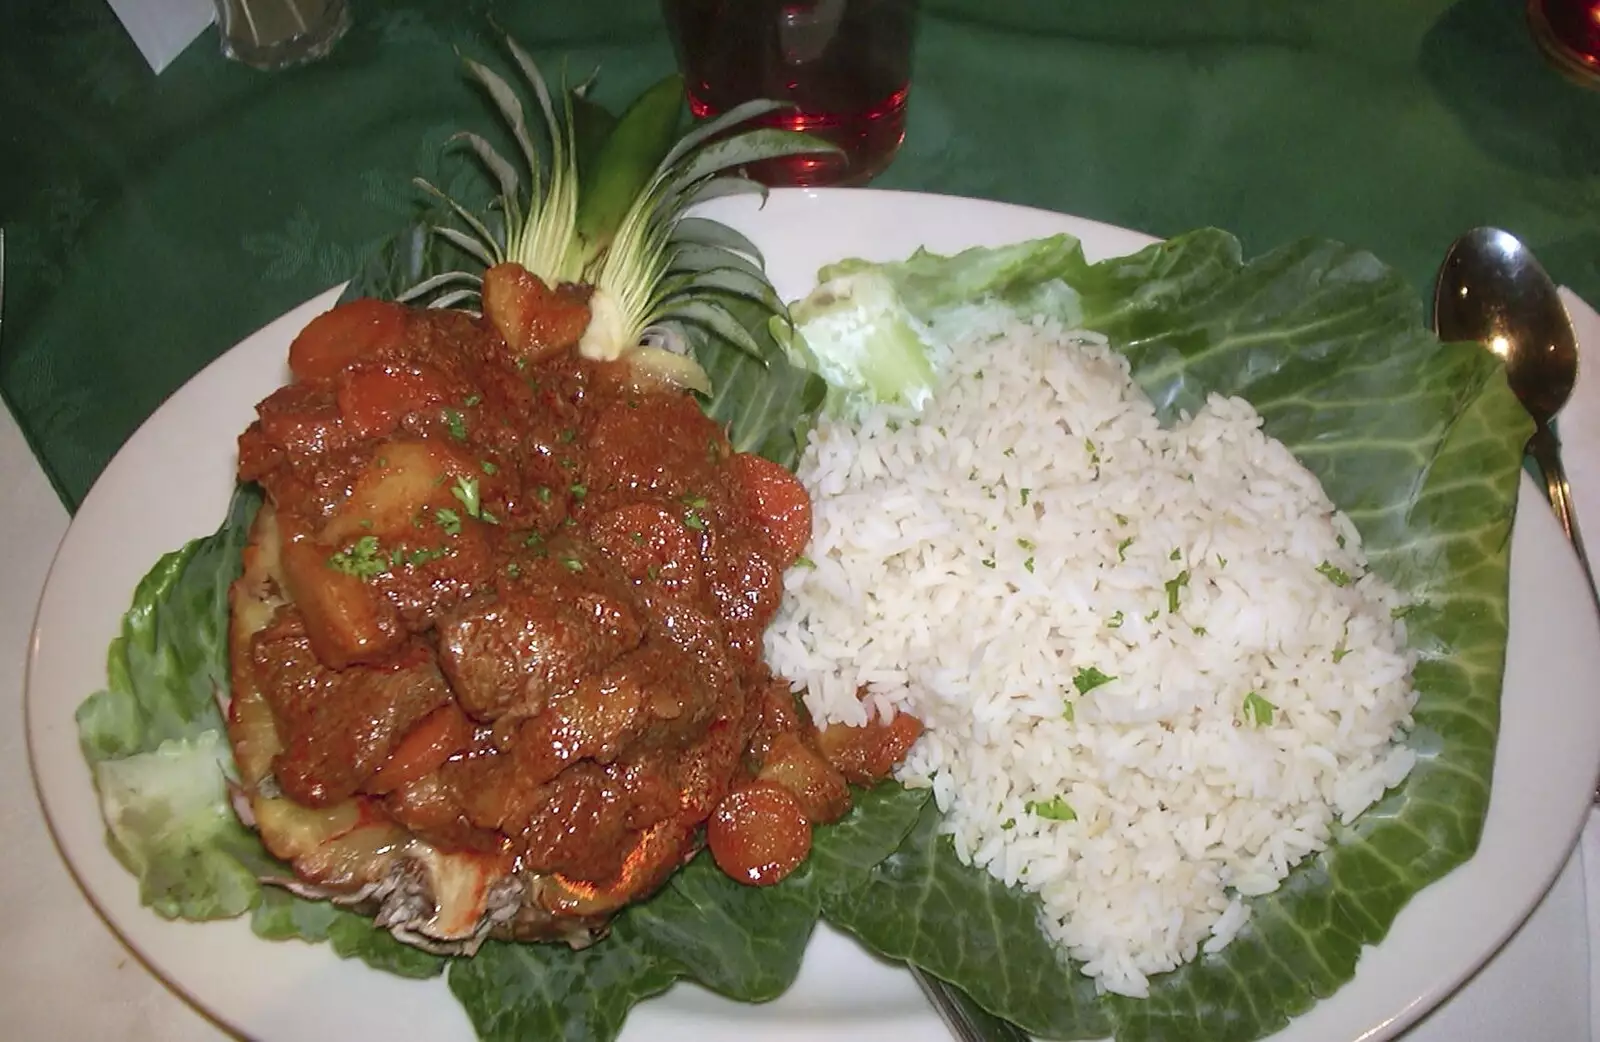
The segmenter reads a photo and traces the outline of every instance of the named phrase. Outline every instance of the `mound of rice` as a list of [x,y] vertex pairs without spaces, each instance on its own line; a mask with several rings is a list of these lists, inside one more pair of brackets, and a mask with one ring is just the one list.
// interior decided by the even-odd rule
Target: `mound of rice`
[[1249,918],[1241,898],[1273,891],[1296,862],[1326,846],[1335,817],[1347,823],[1408,774],[1415,755],[1401,743],[1414,701],[1398,596],[1366,568],[1357,532],[1284,446],[1264,435],[1248,402],[1214,395],[1199,414],[1164,430],[1120,357],[1098,336],[992,309],[970,310],[941,330],[943,384],[922,410],[887,406],[817,428],[798,472],[815,498],[815,536],[806,561],[787,575],[785,606],[766,637],[770,665],[792,680],[816,718],[860,724],[870,712],[912,711],[928,728],[898,774],[904,784],[931,787],[960,858],[1041,896],[1043,931],[1106,991],[1146,996],[1149,976],[1226,945]]

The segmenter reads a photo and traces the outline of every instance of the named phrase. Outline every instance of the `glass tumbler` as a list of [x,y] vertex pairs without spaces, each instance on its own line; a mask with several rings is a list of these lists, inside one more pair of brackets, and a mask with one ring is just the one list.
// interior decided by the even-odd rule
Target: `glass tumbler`
[[1555,65],[1571,79],[1588,86],[1600,86],[1600,0],[1527,0],[1527,13],[1530,26],[1535,39]]
[[800,155],[754,165],[749,174],[770,185],[861,185],[887,168],[903,141],[918,0],[663,0],[663,11],[694,116],[711,117],[754,97],[790,101],[797,107],[762,119],[766,125],[811,132],[843,148],[843,155]]
[[350,13],[347,0],[215,0],[218,24],[224,56],[259,69],[272,70],[322,58],[350,27]]

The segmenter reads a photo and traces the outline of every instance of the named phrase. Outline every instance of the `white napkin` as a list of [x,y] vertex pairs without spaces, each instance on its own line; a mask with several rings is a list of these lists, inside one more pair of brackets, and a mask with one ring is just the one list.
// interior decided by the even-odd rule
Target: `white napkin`
[[216,14],[214,0],[107,0],[154,72],[158,73],[213,22]]
[[[1569,290],[1562,289],[1562,298],[1578,334],[1579,374],[1574,396],[1559,418],[1558,425],[1578,525],[1591,555],[1599,551],[1600,529],[1600,315]],[[1600,939],[1600,811],[1592,811],[1580,843],[1584,871],[1590,943],[1590,996],[1591,1038],[1600,1040]]]

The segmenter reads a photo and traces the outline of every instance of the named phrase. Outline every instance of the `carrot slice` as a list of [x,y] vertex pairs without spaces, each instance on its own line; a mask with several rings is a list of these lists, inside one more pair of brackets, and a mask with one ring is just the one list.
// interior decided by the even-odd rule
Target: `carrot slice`
[[796,797],[785,788],[770,782],[756,781],[733,791],[719,803],[707,825],[707,844],[718,867],[731,878],[746,885],[767,886],[780,882],[802,864],[812,848],[812,829]]
[[409,730],[363,788],[372,793],[386,793],[424,777],[436,770],[454,755],[467,747],[474,735],[474,725],[455,703],[451,702],[431,712]]
[[728,465],[732,475],[734,492],[747,518],[764,532],[768,540],[780,556],[779,565],[786,568],[798,559],[812,535],[812,503],[804,487],[792,473],[778,464],[753,454],[739,453],[729,458]]
[[364,365],[343,370],[336,383],[336,400],[345,423],[360,437],[383,437],[397,429],[406,416],[446,400],[447,395],[444,383],[436,371],[426,368]]
[[356,360],[374,355],[383,348],[399,343],[405,335],[408,314],[403,306],[375,299],[361,298],[337,306],[311,320],[291,344],[289,354],[290,369],[298,381],[312,381],[330,378]]

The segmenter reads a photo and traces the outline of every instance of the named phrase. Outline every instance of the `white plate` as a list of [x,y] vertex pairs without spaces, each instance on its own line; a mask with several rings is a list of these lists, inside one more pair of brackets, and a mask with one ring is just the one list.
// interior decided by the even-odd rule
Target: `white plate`
[[[241,921],[199,925],[165,922],[139,905],[135,882],[107,851],[90,777],[78,750],[72,711],[104,682],[104,655],[138,580],[162,553],[216,529],[233,485],[235,436],[253,419],[253,405],[286,378],[284,360],[291,337],[338,294],[333,289],[276,321],[209,366],[163,405],[125,445],[95,485],[61,545],[42,598],[30,656],[26,699],[30,750],[46,813],[81,885],[114,927],[159,975],[203,1009],[251,1039],[300,1041],[375,1038],[471,1039],[471,1026],[441,980],[413,983],[340,961],[325,946],[260,942]],[[1549,511],[1523,508],[1513,536],[1512,628],[1493,798],[1479,855],[1415,899],[1399,916],[1386,942],[1364,954],[1354,981],[1277,1036],[1280,1042],[1344,1042],[1391,1037],[1435,1005],[1489,957],[1537,903],[1564,863],[1582,822],[1600,761],[1600,630],[1578,571]],[[779,293],[791,299],[810,289],[818,266],[847,255],[894,260],[923,245],[941,253],[1065,231],[1080,236],[1092,260],[1133,251],[1152,241],[1140,234],[1070,217],[979,201],[883,191],[777,191],[762,211],[749,199],[720,201],[715,214],[742,228],[763,248]],[[686,986],[638,1008],[626,1023],[625,1039],[707,1042],[833,1038],[941,1042],[949,1038],[905,973],[870,958],[854,942],[822,929],[812,942],[799,981],[783,998],[761,1006],[738,1005]]]

